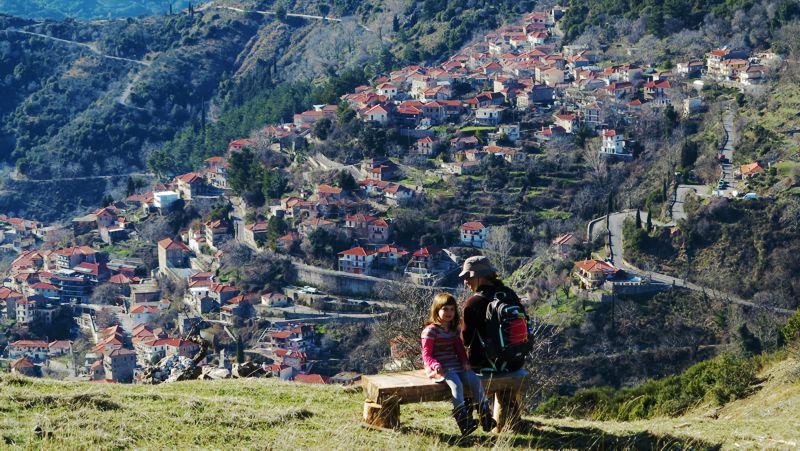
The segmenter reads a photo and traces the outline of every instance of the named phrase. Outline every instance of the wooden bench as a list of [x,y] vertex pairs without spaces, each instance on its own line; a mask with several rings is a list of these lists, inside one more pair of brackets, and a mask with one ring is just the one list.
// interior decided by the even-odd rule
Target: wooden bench
[[[437,384],[426,376],[424,370],[383,374],[362,377],[362,384],[367,398],[365,402],[363,415],[365,425],[369,427],[396,429],[399,425],[400,405],[413,403],[435,401],[448,401],[452,399],[450,388],[445,383]],[[521,412],[521,386],[528,373],[523,370],[513,373],[496,375],[480,378],[488,399],[494,398],[493,416],[497,423],[496,432],[513,427]],[[469,388],[465,387],[465,396],[469,398]]]

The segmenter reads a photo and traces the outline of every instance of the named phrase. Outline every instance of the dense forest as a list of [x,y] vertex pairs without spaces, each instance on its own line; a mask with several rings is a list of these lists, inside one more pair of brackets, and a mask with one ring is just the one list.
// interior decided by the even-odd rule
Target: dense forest
[[560,26],[564,32],[566,41],[572,41],[585,33],[598,35],[598,31],[614,30],[619,34],[648,34],[658,37],[665,37],[686,29],[695,30],[702,27],[717,28],[721,38],[738,33],[744,31],[743,44],[754,46],[763,45],[770,34],[791,19],[800,15],[800,5],[794,0],[707,0],[645,0],[641,1],[623,0],[572,0]]

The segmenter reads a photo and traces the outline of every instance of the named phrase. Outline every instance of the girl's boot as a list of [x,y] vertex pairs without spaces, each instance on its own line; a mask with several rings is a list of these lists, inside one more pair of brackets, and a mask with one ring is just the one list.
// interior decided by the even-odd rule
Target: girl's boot
[[470,434],[478,428],[478,422],[473,419],[466,408],[465,404],[461,404],[461,405],[453,409],[452,415],[456,421],[462,436],[466,436]]
[[497,424],[493,417],[489,402],[488,400],[485,400],[480,403],[479,407],[479,411],[480,423],[483,431],[488,432],[494,429],[497,425]]

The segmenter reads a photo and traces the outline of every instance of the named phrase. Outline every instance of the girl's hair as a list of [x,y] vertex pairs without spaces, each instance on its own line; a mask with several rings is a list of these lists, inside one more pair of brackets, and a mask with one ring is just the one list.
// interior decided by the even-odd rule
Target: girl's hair
[[455,297],[448,293],[439,293],[434,296],[431,306],[430,315],[426,325],[434,324],[442,326],[445,326],[440,323],[438,312],[446,305],[451,305],[455,307],[455,314],[451,323],[447,327],[452,330],[457,329],[460,325],[460,317],[458,305]]

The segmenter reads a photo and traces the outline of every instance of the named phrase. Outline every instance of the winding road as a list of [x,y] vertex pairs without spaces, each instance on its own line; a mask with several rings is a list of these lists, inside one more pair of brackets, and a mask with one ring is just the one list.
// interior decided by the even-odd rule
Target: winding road
[[95,44],[91,43],[85,43],[63,39],[38,33],[16,29],[10,28],[1,31],[12,32],[29,35],[77,46],[88,50],[100,57],[115,60],[133,63],[145,66],[150,66],[152,62],[131,59],[109,55],[99,50]]
[[[276,15],[276,11],[251,10],[247,10],[235,7],[222,5],[206,4],[194,10],[197,11],[201,11],[212,8],[217,9],[225,9],[242,13],[254,13],[272,16]],[[305,19],[334,22],[343,22],[342,18],[336,18],[324,16],[312,15],[296,13],[286,13],[286,17],[296,17]],[[369,33],[374,31],[360,23],[357,25]]]
[[[774,307],[765,307],[743,299],[732,294],[704,287],[690,282],[685,279],[679,278],[656,272],[643,270],[632,265],[624,259],[623,232],[624,219],[635,216],[635,210],[627,210],[620,212],[612,213],[608,218],[609,227],[605,229],[605,216],[591,225],[589,238],[593,240],[601,235],[608,235],[610,244],[610,258],[615,267],[634,273],[649,275],[653,281],[705,293],[711,297],[744,306],[758,308],[765,308],[781,314],[793,315],[796,311]],[[658,223],[654,221],[654,225],[661,227],[672,226],[675,223]],[[641,212],[642,221],[647,221],[647,212]]]

